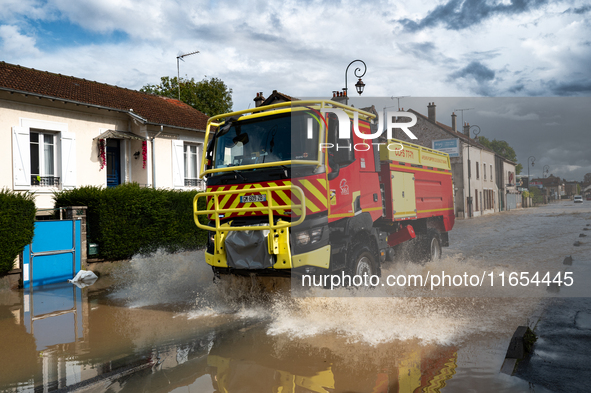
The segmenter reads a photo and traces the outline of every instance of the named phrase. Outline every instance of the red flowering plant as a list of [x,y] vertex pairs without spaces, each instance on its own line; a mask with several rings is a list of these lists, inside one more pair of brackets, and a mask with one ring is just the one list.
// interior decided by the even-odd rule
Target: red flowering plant
[[147,143],[148,142],[144,141],[142,143],[142,152],[143,162],[143,166],[144,170],[146,168],[147,156]]
[[98,148],[99,146],[99,152],[100,170],[101,170],[105,167],[106,163],[105,144],[106,146],[105,139],[99,139]]

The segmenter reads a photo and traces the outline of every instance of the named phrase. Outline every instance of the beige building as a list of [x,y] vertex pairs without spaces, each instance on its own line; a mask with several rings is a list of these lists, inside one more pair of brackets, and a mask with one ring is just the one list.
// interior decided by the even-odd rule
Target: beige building
[[89,185],[109,187],[124,183],[135,182],[148,187],[183,189],[194,189],[202,186],[198,171],[207,119],[206,115],[177,100],[153,95],[78,78],[45,72],[0,62],[0,154],[1,160],[0,187],[35,193],[37,208],[53,208],[52,194],[56,191]]
[[[412,109],[407,110],[417,116],[417,123],[409,129],[417,136],[418,140],[410,140],[404,132],[398,129],[394,129],[394,137],[403,140],[431,148],[437,149],[441,146],[452,146],[441,150],[450,153],[450,158],[454,187],[454,203],[456,217],[463,218],[475,217],[490,214],[510,208],[522,207],[515,186],[515,163],[501,157],[469,136],[470,125],[465,125],[462,132],[457,131],[456,114],[451,114],[451,127],[438,121],[436,114],[436,106],[434,102],[428,105],[426,115]],[[404,118],[400,120],[405,122],[409,120]]]

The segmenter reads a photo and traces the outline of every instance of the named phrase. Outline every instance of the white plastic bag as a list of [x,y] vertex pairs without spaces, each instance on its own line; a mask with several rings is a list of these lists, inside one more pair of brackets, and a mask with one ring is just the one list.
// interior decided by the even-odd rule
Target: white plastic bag
[[80,288],[83,288],[92,285],[99,278],[92,271],[82,270],[80,270],[73,279],[67,281],[71,283],[72,283]]

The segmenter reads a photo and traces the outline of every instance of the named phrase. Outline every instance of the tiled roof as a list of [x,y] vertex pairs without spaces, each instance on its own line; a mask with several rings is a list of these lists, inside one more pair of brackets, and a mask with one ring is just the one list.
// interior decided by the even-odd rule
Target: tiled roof
[[[490,152],[496,154],[494,151],[483,145],[478,142],[474,139],[469,137],[461,132],[454,131],[451,127],[437,121],[435,121],[435,124],[448,133],[454,137],[459,138],[463,141],[469,143],[470,145]],[[428,117],[412,109],[407,110],[413,113],[418,116],[428,121],[430,121]],[[515,164],[515,163],[499,155],[504,160],[510,163]]]
[[274,101],[284,101],[282,102],[296,101],[300,99],[281,93],[276,90],[273,90],[272,94],[267,98],[265,99],[261,105],[261,106],[270,105],[274,103],[276,102]]
[[27,68],[16,65],[0,62],[0,90],[15,91],[40,95],[79,103],[99,106],[126,112],[132,111],[153,124],[200,130],[205,130],[208,117],[204,114],[188,105],[175,99],[154,95],[84,79]]

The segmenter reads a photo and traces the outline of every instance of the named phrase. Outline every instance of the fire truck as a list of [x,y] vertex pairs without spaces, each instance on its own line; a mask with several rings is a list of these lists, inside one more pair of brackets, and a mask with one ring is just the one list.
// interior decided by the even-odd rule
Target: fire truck
[[[453,188],[449,156],[444,153],[400,140],[384,138],[370,139],[369,135],[378,135],[377,112],[352,107],[332,100],[308,100],[285,102],[215,116],[209,119],[206,130],[206,145],[201,164],[201,175],[206,181],[206,191],[196,195],[193,204],[195,224],[209,233],[205,257],[215,274],[286,276],[293,274],[325,274],[380,275],[382,263],[394,256],[402,243],[409,242],[416,260],[429,261],[441,258],[441,247],[449,245],[448,233],[454,225]],[[346,123],[339,118],[338,114],[346,114]]]

